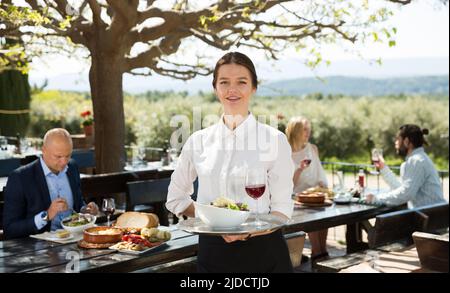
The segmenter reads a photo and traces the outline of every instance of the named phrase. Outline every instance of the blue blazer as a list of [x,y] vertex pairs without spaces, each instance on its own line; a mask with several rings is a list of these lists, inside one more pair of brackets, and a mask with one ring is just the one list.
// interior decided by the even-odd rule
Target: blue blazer
[[[34,234],[45,232],[50,230],[51,225],[50,221],[43,229],[39,230],[35,227],[34,219],[35,215],[49,208],[51,203],[49,191],[42,167],[39,159],[30,163],[15,170],[8,178],[7,184],[4,191],[4,211],[3,215],[4,233],[5,239],[24,237]],[[73,196],[74,205],[73,210],[79,212],[84,203],[82,197],[80,182],[80,176],[77,165],[72,159],[68,165],[67,175]]]

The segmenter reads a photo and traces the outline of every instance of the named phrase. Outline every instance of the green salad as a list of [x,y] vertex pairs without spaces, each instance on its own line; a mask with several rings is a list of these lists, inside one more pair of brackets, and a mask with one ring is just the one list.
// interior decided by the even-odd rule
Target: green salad
[[212,202],[211,205],[212,205],[216,207],[225,208],[233,210],[244,211],[249,211],[248,205],[244,203],[237,203],[231,199],[221,196]]
[[76,213],[75,213],[70,216],[70,219],[63,221],[63,223],[65,226],[72,227],[80,226],[84,225],[89,224],[91,219],[89,217],[82,214]]

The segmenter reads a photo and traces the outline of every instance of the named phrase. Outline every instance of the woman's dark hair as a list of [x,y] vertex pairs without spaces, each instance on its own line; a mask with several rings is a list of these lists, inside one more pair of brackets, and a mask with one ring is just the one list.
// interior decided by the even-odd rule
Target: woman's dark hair
[[418,126],[413,124],[405,124],[405,125],[400,126],[398,135],[402,137],[403,139],[408,138],[410,142],[414,145],[415,148],[420,147],[424,145],[428,145],[428,142],[425,140],[424,135],[426,135],[430,132],[427,128],[422,129]]
[[213,74],[213,81],[212,83],[214,88],[216,88],[217,77],[220,66],[227,64],[237,64],[245,67],[249,70],[251,77],[252,81],[252,85],[256,90],[257,86],[257,76],[254,64],[253,63],[249,57],[244,54],[237,52],[230,52],[221,57],[216,64]]

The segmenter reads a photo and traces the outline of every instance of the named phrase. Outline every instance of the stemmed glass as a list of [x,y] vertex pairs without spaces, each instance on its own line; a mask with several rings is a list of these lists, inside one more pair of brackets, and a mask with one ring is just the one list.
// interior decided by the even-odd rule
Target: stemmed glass
[[110,217],[115,211],[115,205],[114,198],[104,198],[102,204],[102,210],[105,214],[107,217],[107,226],[110,226]]
[[266,186],[266,172],[264,168],[249,168],[246,173],[245,186],[246,193],[252,198],[256,200],[256,211],[255,220],[252,224],[259,227],[268,224],[265,222],[259,220],[259,216],[258,199],[264,194]]
[[[374,148],[371,151],[371,158],[372,164],[376,166],[376,164],[378,164],[380,160],[380,156],[382,156],[382,149]],[[379,173],[377,169],[376,171],[372,171],[371,174],[376,175],[380,174]]]
[[309,166],[311,162],[312,158],[310,151],[310,150],[307,149],[305,152],[305,156],[302,161],[302,163],[304,163],[305,168]]
[[378,170],[377,166],[383,153],[382,149],[374,148],[371,152],[371,160],[373,165],[375,165],[376,171],[371,171],[372,176],[373,175],[377,175],[377,190],[379,193],[380,188],[380,184],[379,179],[380,172]]

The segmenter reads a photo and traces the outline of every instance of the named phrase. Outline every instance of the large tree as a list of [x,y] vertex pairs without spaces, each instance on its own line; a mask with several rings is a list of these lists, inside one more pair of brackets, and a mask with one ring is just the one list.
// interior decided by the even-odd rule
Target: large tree
[[[321,62],[320,45],[327,43],[351,43],[383,40],[394,46],[395,29],[380,25],[391,15],[391,10],[385,7],[394,3],[407,4],[412,0],[358,1],[336,0],[257,0],[237,1],[233,0],[209,1],[167,0],[163,1],[147,0],[86,0],[82,1],[54,0],[24,0],[25,6],[20,7],[14,0],[2,0],[0,11],[7,11],[13,7],[19,12],[36,13],[43,19],[37,19],[37,24],[30,26],[28,20],[16,23],[3,19],[6,25],[0,27],[0,36],[21,36],[30,44],[36,39],[50,41],[56,38],[85,47],[90,53],[91,64],[89,76],[95,121],[95,144],[98,172],[111,172],[123,169],[124,140],[125,136],[122,79],[124,73],[165,75],[181,79],[189,79],[199,75],[207,75],[212,71],[205,63],[205,47],[213,47],[224,51],[235,47],[244,46],[262,50],[271,58],[275,58],[288,47],[294,47],[301,52],[308,52],[307,62],[311,67]],[[195,52],[191,61],[179,57],[188,51]],[[187,49],[186,45],[195,40],[201,42],[204,46],[193,46]]]

